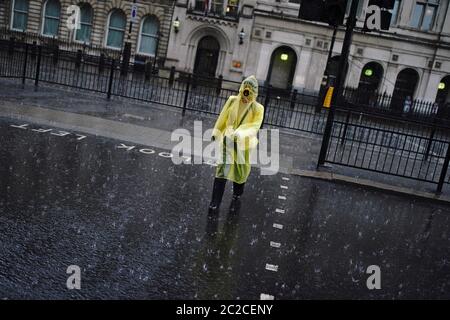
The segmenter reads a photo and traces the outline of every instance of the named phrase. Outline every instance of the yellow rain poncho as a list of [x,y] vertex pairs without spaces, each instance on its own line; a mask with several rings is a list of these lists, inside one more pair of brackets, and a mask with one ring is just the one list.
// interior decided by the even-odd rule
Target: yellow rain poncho
[[[257,80],[254,76],[250,76],[243,81],[237,96],[230,96],[224,106],[216,122],[213,132],[214,139],[220,144],[219,149],[222,151],[218,158],[218,165],[216,171],[216,177],[220,178],[224,178],[240,184],[245,183],[250,173],[251,168],[250,161],[250,151],[255,148],[258,142],[257,135],[262,123],[264,114],[264,107],[256,101],[258,93],[258,84]],[[244,90],[248,90],[248,95],[244,96]],[[247,104],[243,102],[243,98],[247,100]]]

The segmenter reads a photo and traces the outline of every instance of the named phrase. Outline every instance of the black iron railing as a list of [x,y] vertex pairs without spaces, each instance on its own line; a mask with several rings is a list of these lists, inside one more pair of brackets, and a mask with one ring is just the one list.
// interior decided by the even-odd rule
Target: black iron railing
[[[121,60],[104,54],[93,55],[88,52],[60,50],[58,46],[42,45],[0,39],[0,77],[18,78],[23,82],[32,81],[37,89],[41,82],[67,86],[101,93],[110,98],[114,96],[134,99],[146,102],[156,103],[180,109],[184,115],[187,111],[214,114],[219,114],[228,97],[237,93],[241,83],[217,78],[206,78],[170,69],[165,69],[155,63],[130,64],[127,68],[123,68]],[[369,106],[353,101],[347,96],[343,101],[342,107],[337,108],[333,126],[332,136],[327,153],[326,162],[429,182],[437,183],[439,192],[444,183],[450,183],[450,179],[447,175],[448,159],[450,158],[448,124],[438,111],[422,115],[384,111],[379,107]],[[297,91],[281,91],[265,86],[260,86],[258,99],[265,107],[264,125],[303,131],[321,135],[324,131],[328,110],[324,108],[316,95]]]

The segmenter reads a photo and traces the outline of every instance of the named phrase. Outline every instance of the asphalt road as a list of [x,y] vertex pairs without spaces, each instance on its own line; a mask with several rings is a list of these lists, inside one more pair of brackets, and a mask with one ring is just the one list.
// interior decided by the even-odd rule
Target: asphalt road
[[[450,298],[450,207],[365,189],[286,175],[261,176],[255,168],[246,186],[240,213],[233,215],[228,212],[231,191],[229,183],[219,216],[208,216],[207,211],[212,187],[214,167],[207,165],[174,165],[165,151],[138,145],[128,151],[120,141],[73,132],[62,132],[55,127],[47,128],[3,118],[0,122],[1,141],[0,161],[0,298],[46,299],[50,298],[107,299],[259,299],[262,294],[272,295],[275,299],[348,298],[444,298]],[[81,268],[81,290],[70,290],[66,287],[67,269],[71,264]],[[369,290],[366,285],[369,265],[378,265],[381,271],[381,290]]]

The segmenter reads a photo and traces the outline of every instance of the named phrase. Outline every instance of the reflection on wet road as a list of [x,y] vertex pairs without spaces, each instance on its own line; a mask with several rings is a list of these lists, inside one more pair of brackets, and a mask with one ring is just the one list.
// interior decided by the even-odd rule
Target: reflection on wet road
[[[450,211],[448,207],[359,188],[285,175],[261,176],[254,169],[246,187],[240,212],[236,215],[228,212],[231,195],[229,183],[219,217],[207,214],[213,180],[213,167],[206,165],[174,165],[165,151],[142,146],[124,148],[120,141],[49,128],[3,119],[0,123],[2,142],[0,152],[0,298],[63,298],[204,299],[259,299],[261,294],[271,295],[278,299],[343,298],[450,298]],[[368,290],[366,269],[371,265],[377,265],[381,268],[382,290]],[[81,269],[81,290],[67,290],[68,265],[78,265]]]

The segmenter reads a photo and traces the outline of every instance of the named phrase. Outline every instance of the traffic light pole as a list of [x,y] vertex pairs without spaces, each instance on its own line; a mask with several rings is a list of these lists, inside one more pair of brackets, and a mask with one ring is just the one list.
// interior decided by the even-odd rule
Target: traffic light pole
[[324,133],[317,167],[325,165],[326,156],[331,136],[335,110],[336,105],[341,98],[343,90],[344,81],[346,77],[346,72],[351,43],[352,41],[353,31],[356,25],[356,18],[358,6],[360,0],[348,0],[352,2],[350,12],[347,22],[346,31],[339,63],[339,67],[332,99],[332,103],[328,115]]

